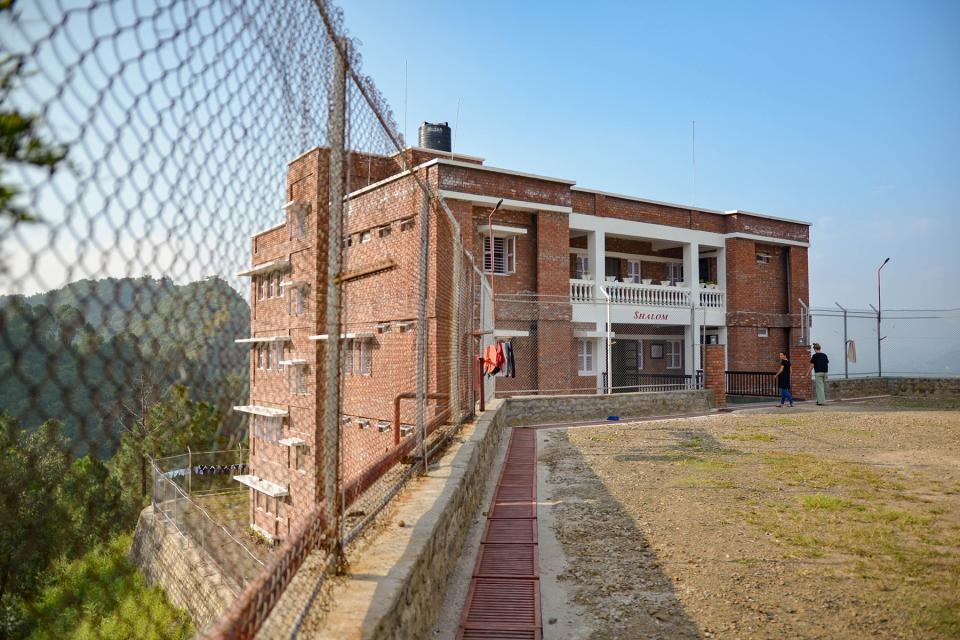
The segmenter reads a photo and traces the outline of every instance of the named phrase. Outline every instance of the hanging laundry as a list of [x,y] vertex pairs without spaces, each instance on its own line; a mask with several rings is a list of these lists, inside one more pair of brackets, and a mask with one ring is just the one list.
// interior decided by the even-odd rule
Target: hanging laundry
[[856,363],[857,361],[856,345],[854,340],[849,340],[847,347],[847,358],[850,363]]
[[504,344],[504,348],[506,359],[506,370],[505,377],[516,378],[514,354],[512,345],[512,341],[506,341]]
[[502,345],[498,342],[488,345],[484,352],[484,372],[489,376],[496,375],[502,368],[504,361]]

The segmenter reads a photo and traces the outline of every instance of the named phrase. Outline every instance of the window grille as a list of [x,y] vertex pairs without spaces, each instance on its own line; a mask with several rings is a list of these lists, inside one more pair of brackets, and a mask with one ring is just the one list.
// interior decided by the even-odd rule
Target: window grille
[[515,249],[516,237],[493,237],[493,251],[491,256],[490,243],[490,236],[484,236],[484,270],[489,273],[499,274],[503,275],[515,273]]

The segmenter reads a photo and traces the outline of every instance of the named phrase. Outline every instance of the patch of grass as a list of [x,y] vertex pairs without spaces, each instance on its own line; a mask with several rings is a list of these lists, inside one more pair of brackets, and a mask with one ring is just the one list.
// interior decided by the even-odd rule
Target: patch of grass
[[722,436],[722,438],[727,440],[742,441],[770,442],[774,442],[778,439],[773,435],[762,433],[745,433],[740,431]]
[[885,475],[879,473],[866,465],[819,457],[807,454],[795,454],[780,452],[774,452],[764,456],[765,472],[774,479],[789,485],[797,485],[818,489],[841,486],[852,489],[871,488],[877,490],[890,490],[903,488],[900,483]]
[[928,410],[960,410],[960,399],[956,398],[914,398],[896,397],[891,400],[890,404],[895,408],[899,409]]
[[816,494],[801,496],[800,501],[803,506],[809,509],[816,509],[837,510],[843,508],[849,503],[838,497],[831,495],[818,493]]
[[706,478],[691,476],[686,476],[679,479],[674,486],[682,488],[706,488],[729,489],[736,488],[737,484],[730,480],[715,478]]
[[690,448],[695,448],[702,449],[704,444],[704,438],[701,436],[696,436],[686,440],[681,441],[680,444],[681,447]]
[[691,457],[679,461],[680,464],[697,471],[709,472],[714,471],[726,471],[734,467],[732,463],[714,458]]

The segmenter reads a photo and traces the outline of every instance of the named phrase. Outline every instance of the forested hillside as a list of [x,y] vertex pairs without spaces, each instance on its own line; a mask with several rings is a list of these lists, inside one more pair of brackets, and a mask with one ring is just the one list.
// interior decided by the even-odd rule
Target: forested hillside
[[[165,397],[174,384],[186,386],[193,400],[204,401],[223,411],[246,396],[247,348],[234,344],[234,338],[248,335],[250,311],[246,301],[222,279],[212,278],[179,286],[168,279],[145,277],[78,281],[56,290],[32,296],[0,296],[0,412],[7,412],[29,431],[49,419],[60,420],[74,455],[90,453],[108,459],[117,449],[125,424],[135,420],[144,409]],[[224,411],[227,420],[235,419]]]

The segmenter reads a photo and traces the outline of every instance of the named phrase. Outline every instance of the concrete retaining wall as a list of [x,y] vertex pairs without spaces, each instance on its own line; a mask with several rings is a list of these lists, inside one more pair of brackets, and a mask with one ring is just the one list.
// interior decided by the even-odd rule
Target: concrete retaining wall
[[826,394],[829,399],[839,399],[883,395],[891,395],[918,398],[960,398],[960,378],[882,377],[848,379],[838,378],[828,379],[826,387]]
[[132,542],[130,554],[131,560],[144,574],[148,584],[161,586],[171,603],[189,613],[196,628],[202,629],[215,620],[224,612],[235,597],[218,570],[202,556],[196,548],[170,524],[156,518],[150,506],[141,512]]
[[611,415],[623,417],[636,417],[700,412],[709,410],[713,402],[713,395],[711,391],[704,389],[684,391],[627,393],[606,395],[577,395],[512,397],[506,400],[506,420],[508,426],[548,424],[564,422],[604,420]]

